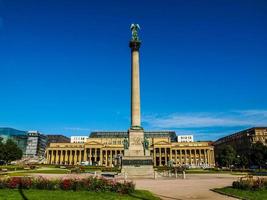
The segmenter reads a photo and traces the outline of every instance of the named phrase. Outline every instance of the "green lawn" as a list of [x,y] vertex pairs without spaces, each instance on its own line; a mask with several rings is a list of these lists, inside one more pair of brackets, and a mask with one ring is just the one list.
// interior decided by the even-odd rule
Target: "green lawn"
[[52,174],[65,174],[70,173],[70,170],[64,169],[40,169],[36,170],[31,170],[24,172],[27,173],[37,173]]
[[70,173],[70,170],[64,169],[38,169],[36,170],[29,170],[17,171],[16,173],[16,171],[8,173],[8,176],[27,176],[31,174],[32,173],[49,174],[66,174]]
[[[138,190],[134,193],[130,195],[122,195],[117,193],[107,192],[99,192],[80,191],[76,192],[72,191],[65,191],[59,190],[55,191],[41,190],[36,190],[30,189],[32,190],[24,190],[22,191],[27,200],[62,200],[60,199],[67,200],[72,200],[76,199],[83,200],[108,200],[106,199],[113,200],[136,200],[140,199],[145,200],[158,200],[160,199],[154,196],[149,192],[148,191]],[[0,199],[3,200],[21,200],[23,199],[21,194],[18,190],[4,189],[0,189]]]
[[224,187],[226,188],[221,188],[215,189],[213,190],[224,194],[233,195],[240,198],[248,200],[262,200],[267,199],[267,190],[249,191],[245,190],[235,189],[231,187]]
[[189,174],[224,174],[239,175],[246,175],[249,173],[247,172],[238,171],[222,170],[210,170],[200,169],[196,168],[198,169],[190,169],[186,170],[186,173]]

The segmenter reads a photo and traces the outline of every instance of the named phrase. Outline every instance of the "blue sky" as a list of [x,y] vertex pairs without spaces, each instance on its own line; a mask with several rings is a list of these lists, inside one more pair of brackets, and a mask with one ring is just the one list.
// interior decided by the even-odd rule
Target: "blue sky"
[[127,130],[130,123],[130,51],[128,44],[130,37],[129,27],[132,22],[139,23],[141,27],[140,35],[142,42],[140,52],[142,124],[146,130],[176,130],[178,134],[194,134],[197,140],[212,140],[239,130],[253,126],[267,126],[267,6],[266,1],[254,0],[231,1],[226,0],[206,1],[189,0],[143,1],[117,1],[49,0],[45,1],[27,0],[0,0],[0,126],[17,128],[23,130],[38,130],[46,134],[87,135],[93,130]]

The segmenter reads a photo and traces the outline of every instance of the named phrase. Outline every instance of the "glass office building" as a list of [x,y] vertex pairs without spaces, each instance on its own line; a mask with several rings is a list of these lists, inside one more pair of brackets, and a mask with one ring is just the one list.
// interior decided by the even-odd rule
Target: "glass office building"
[[3,142],[4,142],[8,139],[12,139],[18,146],[23,152],[23,155],[25,155],[26,151],[28,136],[26,135],[28,135],[27,131],[23,131],[11,128],[5,127],[4,128],[0,128],[0,137],[3,138]]

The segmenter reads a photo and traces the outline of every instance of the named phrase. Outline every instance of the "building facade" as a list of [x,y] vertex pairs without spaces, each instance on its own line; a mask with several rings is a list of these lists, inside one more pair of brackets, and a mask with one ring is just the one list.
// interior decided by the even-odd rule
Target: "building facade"
[[88,138],[88,136],[71,136],[71,143],[85,143]]
[[42,134],[37,131],[28,131],[28,135],[26,151],[26,157],[33,157],[37,156],[41,157],[45,155],[45,151],[47,144],[47,138],[46,136]]
[[[78,165],[83,162],[87,162],[91,165],[96,165],[110,167],[115,166],[119,164],[119,160],[124,153],[124,148],[123,144],[124,138],[126,138],[128,134],[127,132],[116,131],[114,132],[92,132],[85,143],[51,143],[46,150],[46,160],[47,164],[70,165]],[[170,160],[176,166],[186,165],[193,167],[214,167],[215,162],[214,159],[214,150],[212,145],[208,142],[177,142],[177,138],[175,132],[171,131],[145,131],[145,137],[147,137],[149,141],[149,148],[153,161],[154,166],[166,166]]]
[[225,145],[231,145],[236,151],[238,155],[246,155],[249,151],[250,148],[252,144],[257,142],[261,142],[265,145],[267,145],[267,127],[252,127],[254,128],[247,129],[221,138],[214,142],[215,151],[215,155],[217,158],[222,149]]

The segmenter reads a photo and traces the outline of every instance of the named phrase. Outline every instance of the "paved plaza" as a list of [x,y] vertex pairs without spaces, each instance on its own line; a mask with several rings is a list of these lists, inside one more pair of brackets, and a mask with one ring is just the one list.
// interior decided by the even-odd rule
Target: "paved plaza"
[[152,192],[156,195],[165,200],[189,200],[193,199],[210,200],[223,200],[227,199],[231,200],[235,198],[233,198],[218,194],[209,190],[213,188],[218,188],[228,186],[232,184],[232,182],[239,177],[227,174],[192,174],[187,176],[185,180],[181,179],[160,179],[156,180],[148,179],[143,179],[133,180],[136,184],[137,189],[143,189],[148,190]]

